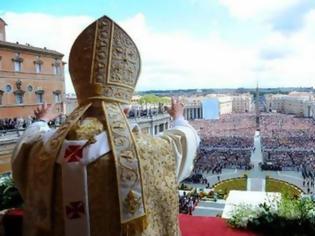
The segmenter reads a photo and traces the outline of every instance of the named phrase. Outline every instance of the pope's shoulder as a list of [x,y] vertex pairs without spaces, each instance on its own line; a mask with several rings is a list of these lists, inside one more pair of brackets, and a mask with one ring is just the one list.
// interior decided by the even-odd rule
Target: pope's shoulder
[[173,155],[173,149],[171,144],[171,140],[168,139],[167,136],[163,135],[153,136],[149,134],[140,132],[138,131],[133,131],[133,133],[138,149],[140,152],[140,154],[148,154],[152,156],[161,155],[159,154],[168,155]]

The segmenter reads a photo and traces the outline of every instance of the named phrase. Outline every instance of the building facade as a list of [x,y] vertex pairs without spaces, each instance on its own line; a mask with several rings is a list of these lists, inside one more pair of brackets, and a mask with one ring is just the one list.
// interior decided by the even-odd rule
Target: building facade
[[203,119],[203,109],[202,102],[208,99],[216,99],[218,102],[219,115],[229,114],[232,113],[236,113],[253,112],[254,105],[253,100],[253,96],[249,94],[230,95],[224,94],[210,94],[206,96],[190,97],[182,97],[181,99],[185,105],[184,112],[184,117],[189,120],[194,119]]
[[247,93],[248,94],[243,94],[232,96],[232,109],[233,113],[239,113],[252,112],[253,110],[253,98],[251,94]]
[[0,118],[5,118],[28,117],[33,115],[33,110],[40,104],[46,103],[51,104],[56,104],[56,112],[64,112],[64,96],[65,92],[64,63],[62,59],[64,55],[56,51],[43,48],[34,47],[28,44],[24,45],[18,43],[13,43],[5,41],[5,30],[6,24],[0,17]]
[[203,112],[202,103],[200,101],[196,101],[191,103],[185,104],[184,111],[184,118],[188,120],[198,119],[202,119],[203,117]]
[[233,102],[232,104],[233,98],[230,96],[218,96],[217,99],[218,97],[219,105],[219,113],[220,115],[229,114],[233,112]]
[[267,111],[272,112],[277,112],[287,114],[291,114],[302,117],[312,117],[313,115],[313,104],[315,100],[314,95],[315,94],[309,93],[296,93],[294,92],[287,95],[278,94],[272,95],[274,94],[269,94],[265,95],[266,105]]
[[65,102],[64,100],[65,108],[65,114],[68,115],[78,106],[77,97],[76,99],[76,94],[72,94],[68,93],[65,96]]

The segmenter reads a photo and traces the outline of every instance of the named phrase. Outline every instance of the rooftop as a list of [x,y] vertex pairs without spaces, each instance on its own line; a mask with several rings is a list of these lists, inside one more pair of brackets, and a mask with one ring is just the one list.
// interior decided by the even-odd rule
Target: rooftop
[[7,25],[5,21],[0,17],[0,21],[1,21],[6,25]]
[[[61,58],[65,55],[57,51],[44,48],[35,47],[28,44],[25,45],[17,43],[13,43],[4,41],[0,41],[0,48],[5,48],[12,49],[17,50],[15,49],[26,51],[48,55],[54,56],[60,58]],[[1,17],[0,19],[1,21]]]

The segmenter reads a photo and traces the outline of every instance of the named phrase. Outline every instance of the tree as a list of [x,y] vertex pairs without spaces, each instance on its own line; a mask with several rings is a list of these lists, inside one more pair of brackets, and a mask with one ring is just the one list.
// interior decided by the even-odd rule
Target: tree
[[153,94],[149,94],[145,95],[140,98],[139,102],[141,105],[146,104],[158,104],[160,103],[165,104],[169,104],[171,99],[168,97],[160,97]]

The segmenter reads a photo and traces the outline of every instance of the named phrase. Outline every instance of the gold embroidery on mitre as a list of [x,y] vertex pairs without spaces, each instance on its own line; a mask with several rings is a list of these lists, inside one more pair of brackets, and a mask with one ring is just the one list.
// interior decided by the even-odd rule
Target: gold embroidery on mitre
[[76,40],[70,53],[69,68],[79,104],[82,104],[87,101],[93,99],[99,99],[113,102],[126,103],[130,102],[140,73],[141,61],[139,52],[135,44],[127,33],[108,17],[104,16],[93,23],[84,30]]

